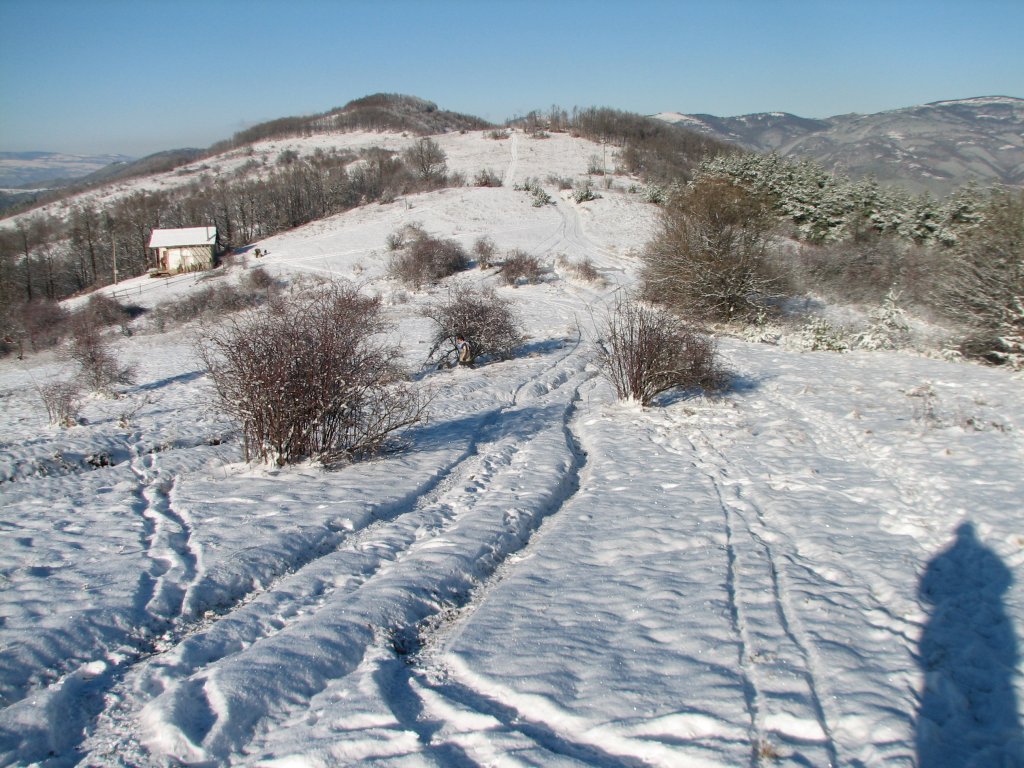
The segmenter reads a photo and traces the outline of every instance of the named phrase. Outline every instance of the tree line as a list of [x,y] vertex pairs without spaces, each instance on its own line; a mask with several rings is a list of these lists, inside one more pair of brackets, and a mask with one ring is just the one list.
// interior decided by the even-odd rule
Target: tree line
[[853,180],[827,171],[813,161],[787,161],[775,155],[727,154],[703,162],[690,183],[674,187],[663,205],[660,228],[644,252],[643,280],[645,296],[687,316],[715,322],[750,322],[777,311],[780,300],[790,296],[823,296],[835,301],[872,306],[893,305],[896,299],[925,316],[950,322],[956,330],[958,351],[971,357],[1024,369],[1024,191],[966,186],[943,201],[881,186],[872,179]]

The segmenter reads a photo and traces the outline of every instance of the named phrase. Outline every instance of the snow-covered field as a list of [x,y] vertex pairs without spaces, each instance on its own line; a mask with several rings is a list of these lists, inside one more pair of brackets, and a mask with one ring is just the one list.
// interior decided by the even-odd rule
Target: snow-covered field
[[[411,430],[408,450],[329,472],[313,464],[281,469],[243,465],[235,428],[210,409],[211,389],[184,330],[136,334],[117,343],[140,374],[119,400],[88,400],[82,427],[51,428],[34,386],[68,367],[54,354],[0,363],[0,764],[63,766],[251,765],[256,766],[1024,766],[1020,697],[1024,689],[1016,637],[1024,625],[1024,399],[1021,379],[1003,371],[895,352],[811,353],[720,339],[734,385],[720,398],[677,392],[649,410],[618,401],[593,364],[595,323],[614,290],[635,280],[638,250],[654,231],[655,210],[623,187],[581,206],[550,188],[558,204],[535,209],[512,180],[583,174],[596,145],[565,137],[496,141],[471,134],[443,138],[450,167],[472,173],[486,166],[505,175],[506,187],[448,189],[353,211],[256,244],[270,254],[218,277],[126,280],[118,289],[129,302],[149,305],[259,266],[290,280],[304,273],[351,280],[383,296],[411,370],[436,394],[429,423]],[[416,311],[431,295],[408,293],[385,278],[386,236],[408,221],[469,246],[481,235],[538,256],[552,269],[543,285],[498,289],[522,314],[530,339],[512,361],[442,372],[423,369],[430,329]],[[581,283],[562,264],[589,257],[607,282]],[[492,272],[475,269],[455,279],[498,284]]]

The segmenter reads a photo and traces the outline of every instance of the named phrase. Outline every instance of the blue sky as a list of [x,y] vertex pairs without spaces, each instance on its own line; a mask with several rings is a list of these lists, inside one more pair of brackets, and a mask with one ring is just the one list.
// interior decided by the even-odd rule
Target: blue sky
[[535,109],[605,106],[643,114],[671,111],[732,115],[781,110],[807,117],[874,112],[940,100],[987,95],[1024,96],[1024,3],[1019,0],[651,0],[333,0],[0,0],[0,152],[33,150],[140,155],[185,146],[205,147],[255,123],[284,116],[318,113],[375,92],[397,92],[424,97],[443,108],[498,121]]

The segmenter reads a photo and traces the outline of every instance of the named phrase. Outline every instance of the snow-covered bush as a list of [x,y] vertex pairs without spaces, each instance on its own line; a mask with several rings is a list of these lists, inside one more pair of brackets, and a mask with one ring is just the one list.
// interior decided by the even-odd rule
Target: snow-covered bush
[[586,282],[599,284],[603,282],[603,278],[589,257],[585,257],[575,262],[571,261],[563,255],[559,258],[558,263],[559,267],[567,271],[577,278]]
[[428,360],[439,360],[442,365],[457,355],[456,340],[460,335],[469,342],[473,359],[483,357],[493,357],[500,360],[512,359],[516,348],[524,342],[520,319],[510,303],[499,297],[492,288],[476,288],[465,282],[454,285],[449,291],[447,297],[427,305],[422,312],[423,316],[433,321],[435,327],[428,356]]
[[555,203],[550,196],[542,187],[540,183],[537,179],[526,179],[522,184],[518,184],[513,187],[518,191],[524,191],[530,193],[533,207],[542,207],[545,205]]
[[473,185],[479,187],[498,187],[502,186],[502,180],[492,169],[482,169],[473,176]]
[[753,318],[751,322],[742,329],[740,336],[747,341],[773,345],[778,344],[784,334],[782,328],[774,322],[767,312],[761,311]]
[[313,458],[329,463],[365,455],[383,449],[396,432],[423,419],[425,400],[409,386],[397,362],[398,352],[379,336],[384,329],[379,299],[363,296],[352,285],[327,283],[288,296],[275,296],[267,305],[232,315],[219,325],[207,327],[197,343],[197,351],[212,377],[220,409],[241,425],[246,459],[286,464]]
[[668,202],[670,195],[668,190],[661,186],[656,184],[647,184],[642,187],[640,191],[641,196],[644,201],[650,203],[657,205],[663,205]]
[[489,269],[492,264],[496,248],[494,240],[487,236],[481,236],[475,242],[473,246],[473,254],[476,256],[478,265],[481,269]]
[[856,347],[873,350],[882,349],[898,349],[906,346],[910,337],[910,327],[907,313],[899,304],[900,293],[891,289],[885,299],[882,307],[869,312],[870,324],[868,328],[856,336]]
[[573,192],[573,200],[578,204],[585,202],[596,200],[602,198],[599,194],[595,192],[589,180],[575,188]]
[[795,348],[807,351],[830,351],[843,352],[849,350],[849,345],[842,330],[833,326],[825,318],[812,318],[795,334],[787,339],[787,343]]
[[1000,334],[997,338],[998,342],[998,348],[994,353],[999,360],[1007,364],[1015,370],[1024,370],[1024,297],[1018,297],[1013,306],[1009,308],[1006,319],[1000,326]]
[[597,360],[603,375],[613,384],[620,399],[635,401],[645,406],[650,405],[656,396],[671,389],[701,388],[705,390],[718,390],[724,386],[727,377],[718,362],[715,344],[711,338],[694,330],[670,312],[627,297],[619,300],[603,319],[602,336],[599,341]]

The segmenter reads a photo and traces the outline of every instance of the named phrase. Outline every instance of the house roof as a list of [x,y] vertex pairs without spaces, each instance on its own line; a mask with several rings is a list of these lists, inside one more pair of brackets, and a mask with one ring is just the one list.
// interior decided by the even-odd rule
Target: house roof
[[202,227],[167,229],[153,229],[149,243],[149,248],[172,247],[181,247],[203,245],[215,245],[217,233],[216,227],[208,226]]

